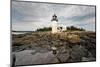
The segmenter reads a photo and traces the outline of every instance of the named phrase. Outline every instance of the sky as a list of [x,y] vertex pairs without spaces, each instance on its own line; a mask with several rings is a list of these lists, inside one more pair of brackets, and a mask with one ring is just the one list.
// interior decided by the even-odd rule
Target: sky
[[95,17],[95,6],[91,6],[79,5],[63,4],[48,3],[44,3],[28,2],[12,1],[12,10],[11,8],[12,15],[11,13],[12,17],[12,30],[21,31],[34,31],[39,28],[48,27],[52,26],[51,25],[51,20],[54,13],[57,15],[58,19],[58,24],[61,26],[66,27],[71,26],[75,26],[77,27],[86,29],[88,31],[95,31],[95,22],[96,24]]

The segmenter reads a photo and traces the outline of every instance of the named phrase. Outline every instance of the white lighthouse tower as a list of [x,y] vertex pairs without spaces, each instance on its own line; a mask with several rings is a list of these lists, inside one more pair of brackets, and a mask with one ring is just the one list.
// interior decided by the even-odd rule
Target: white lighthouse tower
[[52,25],[52,33],[57,33],[58,31],[57,27],[58,29],[58,20],[56,15],[55,13],[52,17],[52,21],[51,19]]

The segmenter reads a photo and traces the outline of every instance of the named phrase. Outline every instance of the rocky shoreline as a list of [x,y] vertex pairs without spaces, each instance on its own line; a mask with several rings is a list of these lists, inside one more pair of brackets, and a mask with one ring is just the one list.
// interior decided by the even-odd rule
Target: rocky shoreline
[[[75,62],[92,61],[96,61],[96,33],[94,32],[77,31],[76,31],[74,32],[65,32],[54,34],[49,33],[51,32],[41,32],[31,33],[16,35],[12,35],[12,52],[15,53],[18,59],[16,63],[16,65],[25,65],[26,63],[29,64],[40,64],[61,63],[70,63]],[[20,52],[23,52],[26,56],[27,54],[27,51],[26,54],[22,51],[26,51],[24,50],[30,50],[30,54],[34,57],[32,61],[31,59],[30,61],[31,62],[27,63],[29,61],[28,59],[29,57],[27,56],[27,60],[20,61],[19,57],[21,57],[21,60],[22,59],[26,57],[23,56],[22,58],[21,55],[23,54]],[[56,47],[57,49],[56,48],[57,53],[55,54],[52,53],[52,51],[51,47]],[[32,54],[31,50],[35,50],[35,54],[34,51]],[[41,62],[39,58],[39,57],[42,57]],[[38,58],[36,59],[34,61],[34,58]],[[17,62],[21,61],[20,62],[20,63]],[[34,56],[36,55],[37,57]],[[20,56],[17,56],[18,55]],[[42,60],[43,59],[45,60]],[[46,62],[47,61],[49,62]]]

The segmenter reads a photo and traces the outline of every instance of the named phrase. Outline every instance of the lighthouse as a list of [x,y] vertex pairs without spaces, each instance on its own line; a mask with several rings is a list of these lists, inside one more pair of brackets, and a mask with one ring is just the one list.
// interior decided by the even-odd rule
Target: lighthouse
[[52,33],[57,33],[58,31],[57,27],[58,29],[58,20],[56,15],[55,13],[52,17],[51,21],[52,23]]

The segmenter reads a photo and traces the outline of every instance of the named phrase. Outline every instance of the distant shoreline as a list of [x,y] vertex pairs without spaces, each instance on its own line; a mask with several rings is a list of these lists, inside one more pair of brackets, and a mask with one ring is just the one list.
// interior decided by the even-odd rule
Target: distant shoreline
[[14,32],[35,32],[33,31],[11,31]]

